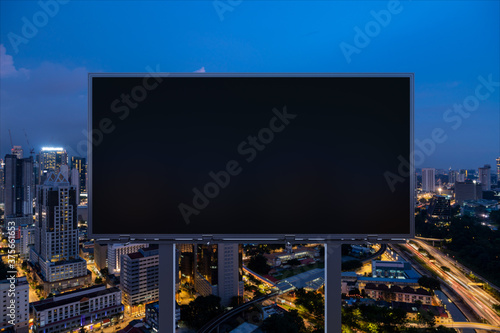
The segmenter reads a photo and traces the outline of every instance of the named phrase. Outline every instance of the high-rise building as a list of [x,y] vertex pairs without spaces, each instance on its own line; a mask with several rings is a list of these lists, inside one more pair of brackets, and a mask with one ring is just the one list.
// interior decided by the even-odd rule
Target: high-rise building
[[465,200],[477,200],[482,199],[482,188],[481,184],[476,183],[476,181],[468,181],[464,182],[455,182],[455,202],[462,205]]
[[77,208],[77,196],[75,187],[70,185],[61,173],[50,172],[44,184],[40,186],[37,198],[37,206],[35,230],[35,245],[30,254],[30,261],[34,264],[39,266],[42,280],[48,283],[46,291],[61,288],[79,287],[90,283],[91,276],[86,263],[79,255]]
[[496,160],[497,172],[497,182],[500,182],[500,158],[499,156]]
[[120,287],[122,291],[123,301],[127,313],[133,313],[138,311],[138,305],[146,303],[150,303],[158,300],[159,294],[159,254],[158,245],[150,245],[149,247],[139,249],[138,252],[125,254],[121,258]]
[[33,311],[33,325],[32,332],[37,333],[55,333],[74,332],[79,331],[83,327],[87,332],[93,329],[98,329],[112,320],[116,322],[118,318],[123,312],[123,306],[121,303],[121,291],[118,287],[106,288],[103,284],[90,287],[54,296],[42,302],[38,302],[32,305]]
[[43,147],[40,153],[40,169],[41,177],[40,181],[42,185],[43,184],[47,176],[51,172],[59,173],[61,165],[68,165],[68,159],[67,154],[64,148],[58,147]]
[[451,185],[455,184],[455,183],[457,180],[459,173],[458,171],[450,169],[448,173],[448,184]]
[[483,167],[478,169],[479,173],[479,181],[481,184],[483,192],[484,191],[489,191],[491,188],[491,167],[488,163]]
[[3,160],[4,159],[0,159],[0,204],[5,203],[5,194],[4,181],[5,183],[4,170],[5,164]]
[[148,244],[122,244],[118,243],[116,244],[112,244],[108,245],[107,250],[107,255],[108,273],[118,275],[120,274],[121,266],[121,257],[126,254],[133,253],[137,252],[139,249],[148,247]]
[[11,154],[16,156],[18,159],[22,159],[23,157],[23,150],[21,146],[13,146],[13,148],[11,150]]
[[423,168],[422,171],[422,191],[425,192],[435,192],[435,169],[433,168]]
[[206,296],[212,294],[221,297],[221,303],[224,307],[229,305],[232,297],[237,296],[243,296],[242,265],[242,250],[239,244],[233,244],[221,243],[216,245],[198,245],[197,254],[197,266],[195,274],[195,288],[201,295]]
[[71,169],[75,169],[79,171],[78,172],[80,179],[80,194],[87,193],[87,168],[86,159],[82,157],[78,157],[74,156],[72,157],[71,158]]
[[[0,281],[0,331],[28,333],[29,331],[29,285],[26,277],[18,277],[11,279],[8,278]],[[8,323],[14,321],[14,325]],[[13,330],[9,331],[10,326]],[[15,301],[12,304],[11,300]],[[12,292],[13,289],[16,292]]]
[[5,181],[4,185],[5,189],[5,221],[15,221],[17,225],[33,223],[33,201],[35,189],[33,175],[33,161],[32,157],[20,159],[15,155],[5,155],[4,177]]

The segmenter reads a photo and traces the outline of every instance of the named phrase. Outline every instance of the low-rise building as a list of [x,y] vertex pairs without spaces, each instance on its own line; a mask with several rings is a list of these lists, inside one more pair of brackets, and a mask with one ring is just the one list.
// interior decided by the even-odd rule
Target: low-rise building
[[120,289],[115,287],[106,289],[104,285],[95,286],[51,297],[41,301],[32,304],[33,312],[33,332],[50,333],[59,333],[72,331],[83,327],[87,329],[91,328],[98,328],[106,321],[120,317],[123,313],[123,306],[121,302],[122,298]]
[[390,286],[390,287],[385,284],[381,284],[377,285],[370,283],[365,286],[364,290],[367,296],[374,299],[379,300],[392,301],[410,303],[414,303],[418,301],[422,302],[422,304],[428,305],[432,305],[432,294],[428,291],[422,288],[413,288],[408,286],[404,287],[396,286]]

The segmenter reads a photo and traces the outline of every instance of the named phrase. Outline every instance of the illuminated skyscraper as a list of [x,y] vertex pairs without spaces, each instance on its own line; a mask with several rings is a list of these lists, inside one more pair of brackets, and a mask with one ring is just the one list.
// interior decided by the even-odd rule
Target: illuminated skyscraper
[[242,249],[239,244],[229,243],[220,243],[216,245],[197,245],[197,250],[195,255],[197,256],[197,265],[195,275],[195,288],[201,295],[206,296],[212,294],[221,297],[221,303],[224,307],[229,305],[232,297],[237,296],[243,296],[242,265]]
[[425,192],[434,192],[435,190],[435,169],[433,168],[423,168],[422,171],[422,191]]
[[0,203],[5,203],[5,197],[4,184],[5,180],[4,175],[5,175],[4,170],[5,163],[4,163],[3,159],[0,159]]
[[58,147],[43,147],[40,153],[40,166],[41,180],[41,184],[43,184],[47,176],[51,172],[59,173],[61,165],[68,165],[68,159],[67,154],[64,148]]
[[82,157],[71,156],[71,169],[77,169],[79,174],[80,180],[80,184],[79,186],[80,190],[80,194],[85,193],[87,193],[86,189],[87,169],[86,159]]
[[30,254],[30,261],[34,264],[39,264],[41,276],[48,284],[44,291],[49,292],[55,289],[63,289],[80,286],[90,283],[91,276],[88,274],[86,262],[79,255],[78,229],[77,222],[77,196],[75,187],[70,185],[62,173],[50,172],[44,184],[40,186],[37,198],[37,216],[35,228],[35,245]]
[[500,182],[500,158],[499,156],[496,160],[497,170],[497,181]]
[[491,166],[487,164],[483,167],[478,169],[479,171],[479,181],[481,184],[483,192],[484,191],[489,191],[491,188]]

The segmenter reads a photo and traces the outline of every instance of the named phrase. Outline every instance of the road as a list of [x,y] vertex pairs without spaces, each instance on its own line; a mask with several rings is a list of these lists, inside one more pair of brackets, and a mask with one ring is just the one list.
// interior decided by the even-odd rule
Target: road
[[265,295],[256,299],[243,304],[229,311],[224,313],[213,319],[199,330],[198,333],[210,333],[225,321],[240,312],[241,312],[256,303],[262,302],[268,299],[279,295],[279,292],[275,292],[267,295]]
[[[424,249],[435,258],[436,262],[431,262],[427,257],[423,255],[410,245],[404,244],[405,248],[422,260],[432,269],[434,273],[447,283],[480,318],[484,318],[487,322],[495,326],[500,326],[500,316],[492,309],[492,305],[498,303],[495,299],[479,287],[468,285],[470,280],[461,270],[457,268],[452,260],[440,251],[420,240],[414,240],[414,242]],[[450,272],[444,271],[440,266],[445,266],[449,268]]]

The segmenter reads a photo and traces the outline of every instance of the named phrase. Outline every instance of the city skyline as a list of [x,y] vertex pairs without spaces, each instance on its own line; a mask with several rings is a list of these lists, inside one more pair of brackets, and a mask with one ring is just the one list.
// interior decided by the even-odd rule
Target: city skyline
[[[9,128],[12,135],[13,144],[27,147],[26,132],[31,146],[37,151],[43,146],[64,146],[70,156],[86,157],[78,145],[86,140],[87,112],[87,72],[338,72],[415,72],[415,140],[421,143],[432,137],[432,130],[443,128],[448,140],[427,151],[425,161],[416,167],[431,167],[446,169],[476,168],[485,164],[492,164],[500,154],[499,88],[500,74],[498,2],[487,1],[431,2],[400,2],[388,13],[390,2],[273,2],[242,2],[230,10],[217,10],[211,2],[200,2],[195,6],[179,2],[154,2],[146,9],[131,1],[120,5],[73,2],[62,4],[47,11],[36,2],[23,3],[7,1],[1,3],[0,48],[1,73],[0,152],[3,157],[10,149]],[[103,33],[107,28],[130,36],[131,43],[122,45],[122,40],[116,40]],[[39,12],[52,14],[38,27],[32,24]],[[137,26],[128,24],[122,19],[132,12],[139,18]],[[88,25],[86,20],[90,15],[102,23],[102,27]],[[299,25],[295,19],[299,13],[303,14]],[[163,21],[164,13],[172,13],[168,20]],[[367,34],[366,27],[378,27]],[[193,27],[202,25],[203,33]],[[420,23],[423,16],[426,21],[425,27]],[[29,32],[29,23],[35,28]],[[484,88],[476,89],[482,83]]]

